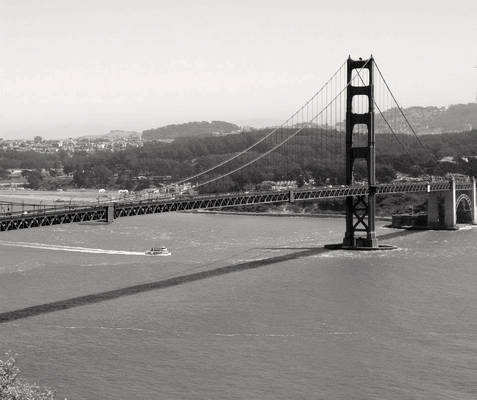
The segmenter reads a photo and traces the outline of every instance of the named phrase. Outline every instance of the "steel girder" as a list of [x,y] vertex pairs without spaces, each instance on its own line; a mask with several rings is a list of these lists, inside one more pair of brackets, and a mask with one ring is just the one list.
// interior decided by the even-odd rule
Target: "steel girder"
[[[278,191],[267,191],[244,193],[233,193],[217,195],[207,195],[165,200],[159,199],[143,201],[106,203],[89,207],[72,208],[68,207],[51,210],[32,211],[27,214],[17,214],[0,217],[0,231],[5,231],[70,223],[93,221],[106,221],[108,207],[114,207],[114,218],[168,212],[220,208],[258,204],[263,204],[336,198],[343,198],[351,196],[365,196],[369,194],[367,186],[340,186]],[[445,191],[450,189],[450,183],[445,181],[439,182],[426,182],[409,182],[393,184],[382,184],[376,186],[376,194],[380,195],[415,192],[426,192]],[[472,189],[472,182],[461,182],[457,181],[456,189],[461,191]]]
[[253,192],[248,194],[240,193],[232,193],[228,195],[208,196],[200,196],[186,199],[162,200],[125,203],[115,203],[115,218],[128,216],[149,214],[166,212],[218,208],[247,205],[286,202],[290,199],[290,191],[281,191],[279,192]]
[[61,210],[37,213],[24,214],[2,217],[0,219],[0,231],[5,231],[38,227],[69,223],[92,221],[98,221],[106,219],[107,208],[103,207],[89,207],[89,208]]

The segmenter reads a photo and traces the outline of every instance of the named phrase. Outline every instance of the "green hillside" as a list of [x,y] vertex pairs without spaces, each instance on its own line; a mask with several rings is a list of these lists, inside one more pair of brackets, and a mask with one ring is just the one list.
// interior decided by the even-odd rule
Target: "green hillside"
[[191,122],[180,124],[175,124],[164,126],[159,128],[151,129],[143,131],[142,136],[143,141],[155,141],[176,139],[180,137],[189,137],[221,135],[238,131],[240,127],[232,123],[221,121],[213,121],[209,122],[203,121],[198,122]]

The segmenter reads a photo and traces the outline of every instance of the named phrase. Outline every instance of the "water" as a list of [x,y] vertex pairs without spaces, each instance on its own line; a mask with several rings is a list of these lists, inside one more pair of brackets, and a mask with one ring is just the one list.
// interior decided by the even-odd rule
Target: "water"
[[[18,352],[19,364],[27,378],[58,389],[58,395],[72,399],[410,399],[477,399],[477,266],[477,230],[401,232],[380,228],[378,234],[389,236],[381,242],[399,245],[399,250],[363,253],[323,250],[321,245],[342,240],[343,219],[291,218],[190,214],[166,214],[120,219],[111,225],[69,225],[4,233],[0,236],[0,314],[13,310],[11,321],[0,324],[0,350]],[[148,257],[141,254],[145,249],[162,244],[173,251],[172,257]],[[24,318],[17,310],[35,305],[35,316]],[[162,281],[179,276],[191,281],[164,285]],[[55,312],[54,301],[71,308]],[[106,301],[108,291],[117,290],[112,299]],[[214,269],[214,277],[200,273]]]

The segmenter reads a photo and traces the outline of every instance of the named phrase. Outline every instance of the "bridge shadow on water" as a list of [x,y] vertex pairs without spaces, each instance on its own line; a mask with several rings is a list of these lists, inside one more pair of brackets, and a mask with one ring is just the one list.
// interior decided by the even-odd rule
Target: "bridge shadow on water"
[[[311,248],[287,247],[266,248],[272,250],[296,250],[294,252],[267,258],[230,265],[209,270],[187,274],[152,282],[106,291],[88,295],[80,296],[67,299],[0,313],[0,324],[14,321],[49,313],[102,302],[128,296],[160,289],[164,289],[188,283],[225,275],[230,273],[255,269],[273,264],[302,258],[333,251],[322,247]],[[379,236],[379,239],[389,239],[401,236],[406,236],[420,231],[399,231]]]

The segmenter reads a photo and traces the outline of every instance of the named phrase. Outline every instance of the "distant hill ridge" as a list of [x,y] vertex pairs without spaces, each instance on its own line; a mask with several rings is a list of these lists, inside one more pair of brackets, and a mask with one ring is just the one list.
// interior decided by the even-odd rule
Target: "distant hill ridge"
[[[406,116],[417,133],[424,134],[430,134],[447,133],[467,131],[477,128],[477,103],[470,103],[466,104],[457,104],[446,107],[434,107],[436,106],[422,107],[414,106],[403,109]],[[376,132],[387,131],[385,123],[382,119],[378,112],[375,112],[376,118],[375,126]],[[395,107],[394,109],[387,110],[383,113],[386,119],[392,119],[392,116],[399,112]],[[402,126],[399,127],[399,133],[412,133],[402,120]]]
[[205,121],[197,121],[195,122],[191,122],[180,124],[174,124],[152,129],[146,130],[142,132],[142,140],[146,141],[169,140],[181,137],[206,136],[221,135],[235,132],[240,130],[239,126],[235,124],[223,121],[213,121],[209,122]]
[[140,138],[140,134],[139,133],[135,131],[115,130],[111,130],[109,133],[96,135],[86,135],[78,137],[78,139],[91,139],[106,138],[111,139],[124,138],[135,137]]

